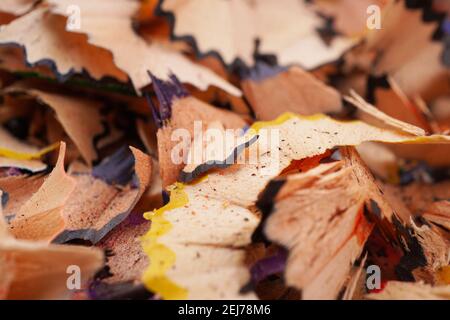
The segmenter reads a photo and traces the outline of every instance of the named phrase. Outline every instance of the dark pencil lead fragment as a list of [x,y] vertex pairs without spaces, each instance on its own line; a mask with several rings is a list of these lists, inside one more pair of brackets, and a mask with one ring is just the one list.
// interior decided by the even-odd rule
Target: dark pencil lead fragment
[[92,170],[92,175],[97,178],[103,180],[109,184],[116,184],[125,185],[130,182],[133,178],[135,161],[132,153],[127,147],[123,146],[117,150],[114,154],[104,160]]
[[149,106],[155,123],[158,128],[162,128],[163,126],[163,122],[161,118],[161,116],[158,109],[153,102],[152,98],[151,98],[150,94],[146,93],[145,92],[146,101],[147,101]]
[[150,71],[148,73],[151,79],[156,96],[159,102],[159,116],[161,121],[163,122],[170,119],[172,110],[171,109],[173,101],[177,99],[183,98],[189,96],[189,94],[177,77],[173,74],[168,75],[170,80],[166,81],[156,78]]

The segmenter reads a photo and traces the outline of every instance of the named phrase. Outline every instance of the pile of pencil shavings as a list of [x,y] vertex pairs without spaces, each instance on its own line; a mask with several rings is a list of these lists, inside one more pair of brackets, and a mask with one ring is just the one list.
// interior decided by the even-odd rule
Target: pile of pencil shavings
[[95,0],[1,0],[0,13],[0,299],[450,299],[450,6],[447,1],[381,0],[281,0]]

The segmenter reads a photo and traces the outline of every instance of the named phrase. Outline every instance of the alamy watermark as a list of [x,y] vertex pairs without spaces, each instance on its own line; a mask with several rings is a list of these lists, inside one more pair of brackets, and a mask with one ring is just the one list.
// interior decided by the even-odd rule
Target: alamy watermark
[[368,290],[380,290],[381,288],[381,270],[379,266],[377,265],[369,265],[366,270],[366,276],[367,274],[366,282],[366,286]]
[[69,276],[67,278],[66,282],[66,286],[68,290],[80,290],[81,288],[81,268],[77,265],[69,265],[66,270],[66,272]]
[[370,5],[369,7],[368,5],[366,12],[368,16],[367,20],[366,21],[367,28],[370,30],[379,30],[382,28],[381,21],[381,8],[377,5]]
[[67,16],[66,29],[66,30],[71,31],[77,31],[81,29],[81,10],[80,6],[72,4],[73,5],[68,5],[65,12]]

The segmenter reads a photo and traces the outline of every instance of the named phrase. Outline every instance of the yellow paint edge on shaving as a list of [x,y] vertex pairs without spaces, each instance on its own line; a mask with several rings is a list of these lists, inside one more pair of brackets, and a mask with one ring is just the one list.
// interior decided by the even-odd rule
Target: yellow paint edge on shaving
[[19,152],[9,149],[0,147],[0,156],[12,159],[19,160],[30,160],[39,159],[44,155],[58,148],[60,144],[59,142],[58,142],[42,149],[34,153],[29,153]]
[[303,116],[295,114],[290,112],[286,112],[281,115],[275,119],[271,121],[258,121],[253,124],[252,125],[249,129],[249,131],[254,131],[258,133],[260,129],[268,127],[276,126],[280,125],[289,120],[296,118],[304,120],[308,120],[312,121],[319,120],[323,118],[326,118],[327,116],[323,114],[316,114],[308,116]]
[[184,189],[185,186],[181,183],[176,183],[169,188],[170,194],[170,201],[164,206],[151,212],[144,213],[144,217],[151,221],[150,229],[141,239],[143,249],[149,258],[150,263],[143,275],[143,282],[146,288],[167,300],[173,300],[186,299],[188,294],[187,290],[168,278],[166,274],[169,269],[175,264],[176,258],[176,254],[169,248],[163,244],[158,242],[158,238],[164,235],[170,231],[172,227],[171,223],[164,217],[166,211],[170,211],[187,205],[189,201],[188,196]]
[[[249,129],[247,134],[251,135],[256,134],[263,128],[271,127],[280,125],[292,119],[297,119],[305,121],[317,121],[323,119],[328,119],[336,123],[346,124],[353,123],[364,123],[363,121],[357,120],[337,120],[328,116],[324,114],[315,114],[307,116],[297,114],[289,112],[284,113],[274,120],[270,121],[259,121],[254,123]],[[450,143],[450,136],[437,134],[432,135],[428,136],[415,136],[394,128],[390,128],[405,136],[402,141],[392,142],[380,140],[379,142],[388,143],[397,143],[401,142],[403,144],[433,144]],[[374,142],[379,141],[377,140],[373,140]]]

